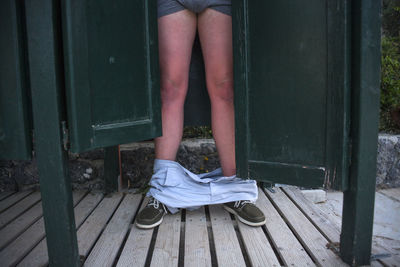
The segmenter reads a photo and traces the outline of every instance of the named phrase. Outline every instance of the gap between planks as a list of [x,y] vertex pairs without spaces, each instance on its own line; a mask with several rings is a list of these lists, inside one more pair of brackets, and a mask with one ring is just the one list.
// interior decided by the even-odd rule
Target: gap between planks
[[9,197],[10,196],[17,193],[16,191],[5,191],[1,193],[0,194],[0,201],[2,201]]
[[[5,266],[15,265],[24,258],[26,254],[30,252],[45,236],[44,221],[43,217],[42,217],[34,223],[32,225],[0,251],[0,262]],[[73,192],[73,202],[75,206],[82,198],[85,193],[83,192]]]
[[[179,253],[184,254],[184,266],[211,266],[210,243],[214,241],[218,266],[232,266],[232,261],[239,266],[247,266],[243,256],[247,256],[252,266],[278,266],[281,259],[285,264],[292,262],[296,265],[313,266],[313,262],[303,248],[298,249],[299,254],[295,255],[288,248],[293,248],[292,244],[282,244],[282,235],[295,244],[300,245],[290,229],[286,226],[286,222],[279,215],[262,190],[261,189],[257,203],[267,216],[266,234],[261,227],[253,228],[231,219],[229,213],[222,209],[220,205],[209,206],[211,222],[207,222],[204,208],[192,212],[186,211],[186,223],[181,221],[180,214],[166,216],[162,225],[158,228],[157,238],[154,245],[154,250],[150,251],[152,257],[150,262],[153,267],[163,263],[172,263],[167,266],[177,266]],[[133,254],[145,256],[132,258],[138,263],[142,263],[134,266],[144,266],[151,240],[153,236],[153,230],[142,230],[131,224],[134,215],[137,207],[129,210],[128,206],[133,203],[138,206],[142,196],[137,196],[134,201],[127,201],[122,212],[113,214],[128,214],[127,217],[122,215],[122,224],[113,222],[117,226],[123,226],[125,234],[119,234],[117,248],[112,248],[103,254],[108,255],[110,263],[118,256],[118,250],[122,250],[116,266],[133,266],[124,259]],[[86,252],[91,251],[87,258],[97,262],[95,255],[101,255],[97,252],[90,256],[93,251],[103,251],[95,246],[103,247],[106,245],[97,245],[97,241],[102,240],[98,237],[91,237],[91,241],[86,246]],[[88,224],[87,229],[94,227],[96,222],[103,216],[99,212],[96,217],[86,220],[83,225]],[[184,253],[179,250],[180,238],[180,229],[184,225],[185,241]],[[210,226],[214,240],[210,241],[207,232]],[[110,246],[112,238],[108,237],[108,241],[99,242]],[[112,207],[107,206],[104,210],[114,211]],[[238,236],[235,231],[235,224],[239,232]],[[113,232],[111,225],[111,230],[103,231],[106,233]],[[89,266],[91,261],[87,260],[85,265]],[[142,201],[142,209],[147,202]],[[241,249],[238,237],[243,244]],[[125,241],[123,248],[118,247]],[[46,261],[41,263],[47,263],[47,253],[45,254]],[[281,226],[272,225],[271,221],[277,224]],[[274,233],[274,229],[282,231]],[[82,236],[80,240],[88,240]],[[84,229],[84,225],[77,230]],[[41,243],[45,244],[45,238]],[[144,242],[136,242],[140,239]],[[85,258],[85,253],[81,254]],[[137,251],[142,253],[133,253]],[[289,225],[294,229],[293,225]]]
[[276,207],[285,219],[289,226],[307,251],[316,263],[321,266],[347,266],[347,264],[342,261],[339,256],[334,253],[329,247],[329,242],[314,225],[283,192],[280,188],[275,188],[275,193],[264,190],[267,196],[274,202]]

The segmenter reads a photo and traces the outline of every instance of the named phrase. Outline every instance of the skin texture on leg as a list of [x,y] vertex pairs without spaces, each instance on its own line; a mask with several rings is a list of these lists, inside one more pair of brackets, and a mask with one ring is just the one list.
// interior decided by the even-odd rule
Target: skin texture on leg
[[189,70],[192,48],[196,32],[197,18],[196,14],[186,9],[172,14],[161,17],[158,20],[159,57],[162,112],[162,126],[163,136],[155,139],[155,155],[157,159],[175,160],[183,132],[184,107],[184,103],[188,87],[189,74]]
[[211,104],[212,126],[213,133],[220,160],[224,176],[230,176],[236,174],[235,151],[234,101],[233,82],[233,59],[232,36],[232,17],[209,8],[198,15],[198,30],[205,64],[206,76],[206,82]]

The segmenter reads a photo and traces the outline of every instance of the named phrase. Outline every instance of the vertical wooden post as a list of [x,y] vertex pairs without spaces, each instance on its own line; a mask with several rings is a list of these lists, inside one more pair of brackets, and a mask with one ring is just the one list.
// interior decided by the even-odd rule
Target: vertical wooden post
[[380,68],[381,5],[381,0],[353,0],[352,5],[352,11],[351,74],[351,137],[352,141],[351,156],[351,163],[349,173],[349,189],[344,191],[343,216],[340,249],[342,259],[351,265],[369,265],[370,261],[373,223],[376,174],[376,165],[378,130],[379,114]]
[[41,1],[25,1],[28,42],[30,78],[31,84],[34,127],[35,150],[40,178],[40,186],[49,259],[50,266],[79,266],[79,259],[70,180],[67,167],[67,154],[63,147],[61,125],[63,106],[63,96],[62,92],[63,84],[62,74],[61,47],[58,40],[60,24],[58,1],[43,0]]

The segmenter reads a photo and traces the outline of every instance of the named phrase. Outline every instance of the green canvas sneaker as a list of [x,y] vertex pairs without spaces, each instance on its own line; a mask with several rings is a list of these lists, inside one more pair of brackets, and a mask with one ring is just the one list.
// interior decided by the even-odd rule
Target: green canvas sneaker
[[265,224],[266,223],[266,219],[262,211],[255,205],[249,201],[245,200],[241,201],[238,201],[234,202],[224,203],[223,206],[227,211],[237,216],[240,221],[248,225],[253,226],[260,226]]
[[150,197],[149,201],[145,208],[142,209],[137,216],[137,218],[135,223],[138,228],[148,229],[153,228],[161,224],[164,216],[167,212],[166,208],[163,203],[159,202],[156,198]]

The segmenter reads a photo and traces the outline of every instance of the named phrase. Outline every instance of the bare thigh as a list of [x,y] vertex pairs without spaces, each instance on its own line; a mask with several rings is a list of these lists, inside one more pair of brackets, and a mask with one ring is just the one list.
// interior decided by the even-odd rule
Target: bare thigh
[[[185,95],[187,88],[188,79],[192,48],[195,36],[197,20],[196,15],[192,12],[187,10],[183,10],[178,12],[158,18],[158,25],[159,51],[159,57],[161,81],[161,89],[164,100],[168,100],[169,97],[181,97]],[[170,92],[162,92],[167,90]]]
[[232,40],[232,21],[231,16],[222,13],[211,9],[207,9],[198,16],[198,26],[199,34],[205,65],[207,84],[208,90],[212,102],[214,97],[219,97],[229,99],[233,97],[233,63]]

